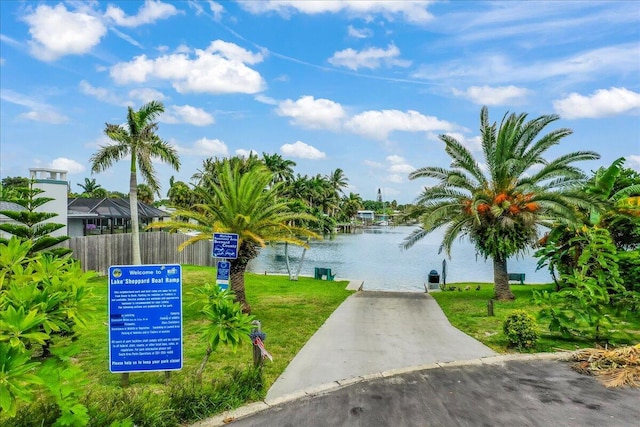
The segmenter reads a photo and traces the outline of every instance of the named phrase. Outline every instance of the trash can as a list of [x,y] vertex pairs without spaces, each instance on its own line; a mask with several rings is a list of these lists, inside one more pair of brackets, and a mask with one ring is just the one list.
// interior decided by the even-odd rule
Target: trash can
[[436,270],[431,270],[429,274],[428,275],[428,283],[433,284],[439,284],[440,282],[440,276]]

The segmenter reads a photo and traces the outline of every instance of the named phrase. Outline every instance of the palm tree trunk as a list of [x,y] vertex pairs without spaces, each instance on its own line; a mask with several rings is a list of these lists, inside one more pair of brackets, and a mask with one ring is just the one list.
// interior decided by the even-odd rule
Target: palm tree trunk
[[[137,179],[135,165],[132,165],[132,168],[130,178],[130,190],[129,195],[132,232],[132,265],[142,265],[140,246],[139,231],[138,205],[137,204],[138,200],[137,195]],[[132,163],[136,157],[132,155]]]
[[241,304],[243,313],[251,314],[251,308],[246,299],[245,290],[244,276],[247,264],[247,260],[239,256],[237,259],[231,260],[230,277],[231,287],[235,297],[235,300]]
[[494,277],[494,289],[495,299],[500,300],[513,300],[515,297],[510,288],[508,279],[507,260],[500,256],[493,257]]

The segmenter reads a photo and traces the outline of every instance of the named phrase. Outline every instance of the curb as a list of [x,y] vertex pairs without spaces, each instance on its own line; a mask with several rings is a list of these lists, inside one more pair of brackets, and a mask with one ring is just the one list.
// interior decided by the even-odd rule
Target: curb
[[190,425],[190,427],[215,427],[224,426],[235,420],[255,414],[279,405],[286,404],[305,397],[315,396],[320,394],[334,391],[351,385],[376,379],[386,378],[418,371],[441,368],[465,366],[493,365],[511,361],[546,360],[566,360],[571,353],[570,351],[561,351],[563,352],[524,354],[513,353],[467,360],[434,363],[390,370],[331,382],[305,389],[286,395],[249,404],[236,409],[230,410],[215,416]]

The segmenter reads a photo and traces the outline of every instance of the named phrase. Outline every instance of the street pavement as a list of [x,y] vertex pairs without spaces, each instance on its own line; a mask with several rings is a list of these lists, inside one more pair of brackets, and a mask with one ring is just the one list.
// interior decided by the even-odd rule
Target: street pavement
[[197,423],[192,427],[211,427],[229,424],[237,427],[254,426],[361,426],[365,427],[392,426],[566,426],[570,427],[601,426],[623,427],[640,425],[640,389],[606,389],[594,379],[572,371],[559,354],[500,355],[452,326],[434,299],[429,294],[362,291],[348,297],[304,346],[269,390],[264,401],[257,402]]

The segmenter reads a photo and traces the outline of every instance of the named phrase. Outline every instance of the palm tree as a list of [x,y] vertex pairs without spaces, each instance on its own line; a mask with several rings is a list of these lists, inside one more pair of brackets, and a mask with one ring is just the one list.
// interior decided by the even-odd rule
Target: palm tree
[[314,217],[305,213],[298,213],[291,210],[289,202],[279,196],[281,182],[271,186],[272,174],[263,164],[255,164],[248,170],[243,172],[239,163],[228,160],[223,163],[215,183],[209,175],[202,178],[207,181],[206,186],[199,186],[193,189],[204,202],[193,206],[192,209],[179,209],[172,214],[172,220],[151,224],[153,228],[168,228],[174,231],[188,229],[199,231],[198,235],[192,237],[179,247],[179,251],[188,245],[201,240],[210,240],[213,232],[236,233],[239,237],[238,258],[231,260],[230,281],[236,300],[241,303],[245,312],[251,312],[245,295],[244,276],[248,262],[257,256],[260,248],[271,242],[285,242],[307,247],[307,238],[318,238],[316,234],[295,224],[300,220],[314,221]]
[[83,190],[83,194],[87,194],[90,197],[92,197],[95,191],[102,188],[102,186],[101,185],[96,183],[96,179],[95,178],[89,179],[91,178],[85,178],[84,180],[84,184],[82,184],[78,183],[77,185],[81,187]]
[[178,171],[180,165],[180,161],[176,150],[156,134],[158,126],[155,120],[164,110],[163,103],[152,101],[141,107],[138,111],[134,111],[132,107],[128,107],[127,121],[124,125],[106,124],[105,133],[115,144],[101,146],[99,150],[91,157],[92,173],[99,173],[109,168],[116,162],[123,159],[129,155],[131,159],[129,196],[131,213],[133,265],[138,265],[142,263],[140,253],[137,184],[137,172],[139,168],[143,179],[155,193],[159,191],[159,185],[152,160],[156,158],[168,164]]
[[263,152],[263,156],[262,160],[266,166],[273,174],[273,183],[283,181],[288,183],[292,181],[294,177],[293,167],[297,166],[294,161],[282,158],[282,156],[276,153],[271,155],[267,153]]
[[480,114],[484,171],[468,149],[451,136],[441,134],[440,138],[446,145],[445,151],[452,157],[451,169],[436,167],[423,167],[411,173],[408,178],[436,178],[440,183],[425,188],[417,200],[417,206],[411,215],[419,217],[422,226],[404,240],[401,246],[407,248],[436,229],[446,226],[441,248],[450,256],[452,243],[459,237],[466,236],[474,243],[477,251],[486,258],[493,258],[495,294],[496,300],[514,299],[508,281],[507,258],[524,251],[537,240],[539,226],[550,227],[559,221],[570,224],[579,221],[575,207],[589,208],[591,204],[589,197],[577,188],[585,181],[585,173],[571,164],[577,161],[599,159],[599,154],[589,151],[579,151],[563,155],[549,162],[541,156],[573,131],[561,127],[539,137],[540,132],[548,125],[558,119],[558,115],[545,115],[529,121],[526,114],[505,114],[498,129],[495,122],[489,124],[488,109],[483,107]]

